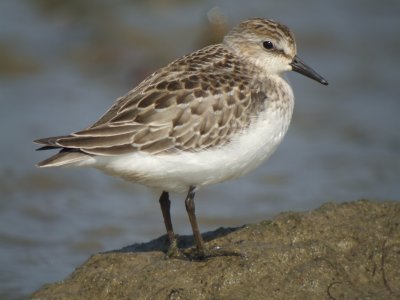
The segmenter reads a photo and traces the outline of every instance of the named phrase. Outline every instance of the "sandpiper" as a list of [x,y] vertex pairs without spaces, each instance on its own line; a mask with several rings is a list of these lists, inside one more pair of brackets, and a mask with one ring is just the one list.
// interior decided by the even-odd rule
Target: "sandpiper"
[[39,139],[34,142],[43,146],[37,150],[60,149],[58,153],[39,163],[39,167],[73,166],[82,167],[94,167],[108,174],[120,177],[133,182],[160,189],[162,193],[159,200],[170,245],[170,253],[175,253],[178,248],[171,220],[169,192],[187,192],[185,204],[191,225],[198,255],[205,255],[206,251],[196,218],[194,198],[196,190],[201,187],[240,177],[257,167],[273,153],[284,137],[291,120],[294,103],[293,91],[287,81],[281,77],[283,72],[293,70],[326,85],[327,81],[296,57],[296,46],[293,34],[288,27],[272,20],[253,18],[240,23],[225,36],[222,43],[209,46],[184,56],[156,71],[128,93],[118,99],[100,119],[88,128],[68,135]]

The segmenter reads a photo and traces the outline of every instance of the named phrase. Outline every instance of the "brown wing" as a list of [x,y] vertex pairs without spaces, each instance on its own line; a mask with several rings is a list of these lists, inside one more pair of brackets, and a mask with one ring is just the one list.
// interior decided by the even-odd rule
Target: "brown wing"
[[85,153],[99,155],[117,155],[137,151],[143,151],[153,153],[162,153],[180,150],[185,151],[196,151],[207,148],[224,145],[230,141],[235,133],[249,125],[251,117],[265,96],[251,92],[249,78],[245,76],[242,69],[238,69],[240,62],[233,62],[234,58],[220,45],[208,47],[184,57],[153,74],[135,89],[119,99],[102,118],[91,127],[66,137],[55,138],[49,143],[39,140],[46,145],[74,149],[79,149]]

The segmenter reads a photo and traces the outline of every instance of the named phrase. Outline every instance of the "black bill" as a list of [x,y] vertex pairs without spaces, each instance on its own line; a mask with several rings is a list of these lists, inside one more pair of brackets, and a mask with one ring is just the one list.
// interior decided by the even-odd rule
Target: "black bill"
[[308,77],[315,80],[320,83],[324,85],[328,85],[328,82],[321,76],[311,68],[309,67],[302,61],[296,56],[295,56],[291,64],[290,65],[292,66],[292,70]]

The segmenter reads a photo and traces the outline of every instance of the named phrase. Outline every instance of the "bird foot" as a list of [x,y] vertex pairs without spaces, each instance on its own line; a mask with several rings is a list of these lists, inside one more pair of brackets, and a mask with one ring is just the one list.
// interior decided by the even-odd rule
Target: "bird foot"
[[177,240],[177,236],[174,236],[174,239],[170,240],[170,245],[168,249],[166,254],[166,258],[171,259],[171,258],[180,259],[186,259],[186,257],[184,253],[183,253],[181,249],[179,249]]

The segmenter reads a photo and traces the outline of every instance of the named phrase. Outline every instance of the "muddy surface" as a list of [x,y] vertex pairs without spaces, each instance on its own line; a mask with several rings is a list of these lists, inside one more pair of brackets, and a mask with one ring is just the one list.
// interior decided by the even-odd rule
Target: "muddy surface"
[[[376,202],[362,200],[350,203],[338,204],[329,203],[316,210],[303,213],[286,212],[279,215],[272,220],[236,228],[221,228],[205,234],[208,247],[218,253],[231,252],[239,255],[216,256],[201,260],[167,259],[164,253],[166,249],[166,238],[162,237],[147,243],[133,245],[117,250],[94,255],[72,273],[70,277],[61,282],[46,285],[32,295],[33,299],[267,299],[357,299],[399,299],[400,292],[400,202]],[[190,237],[181,237],[181,245],[189,255],[191,243]]]

